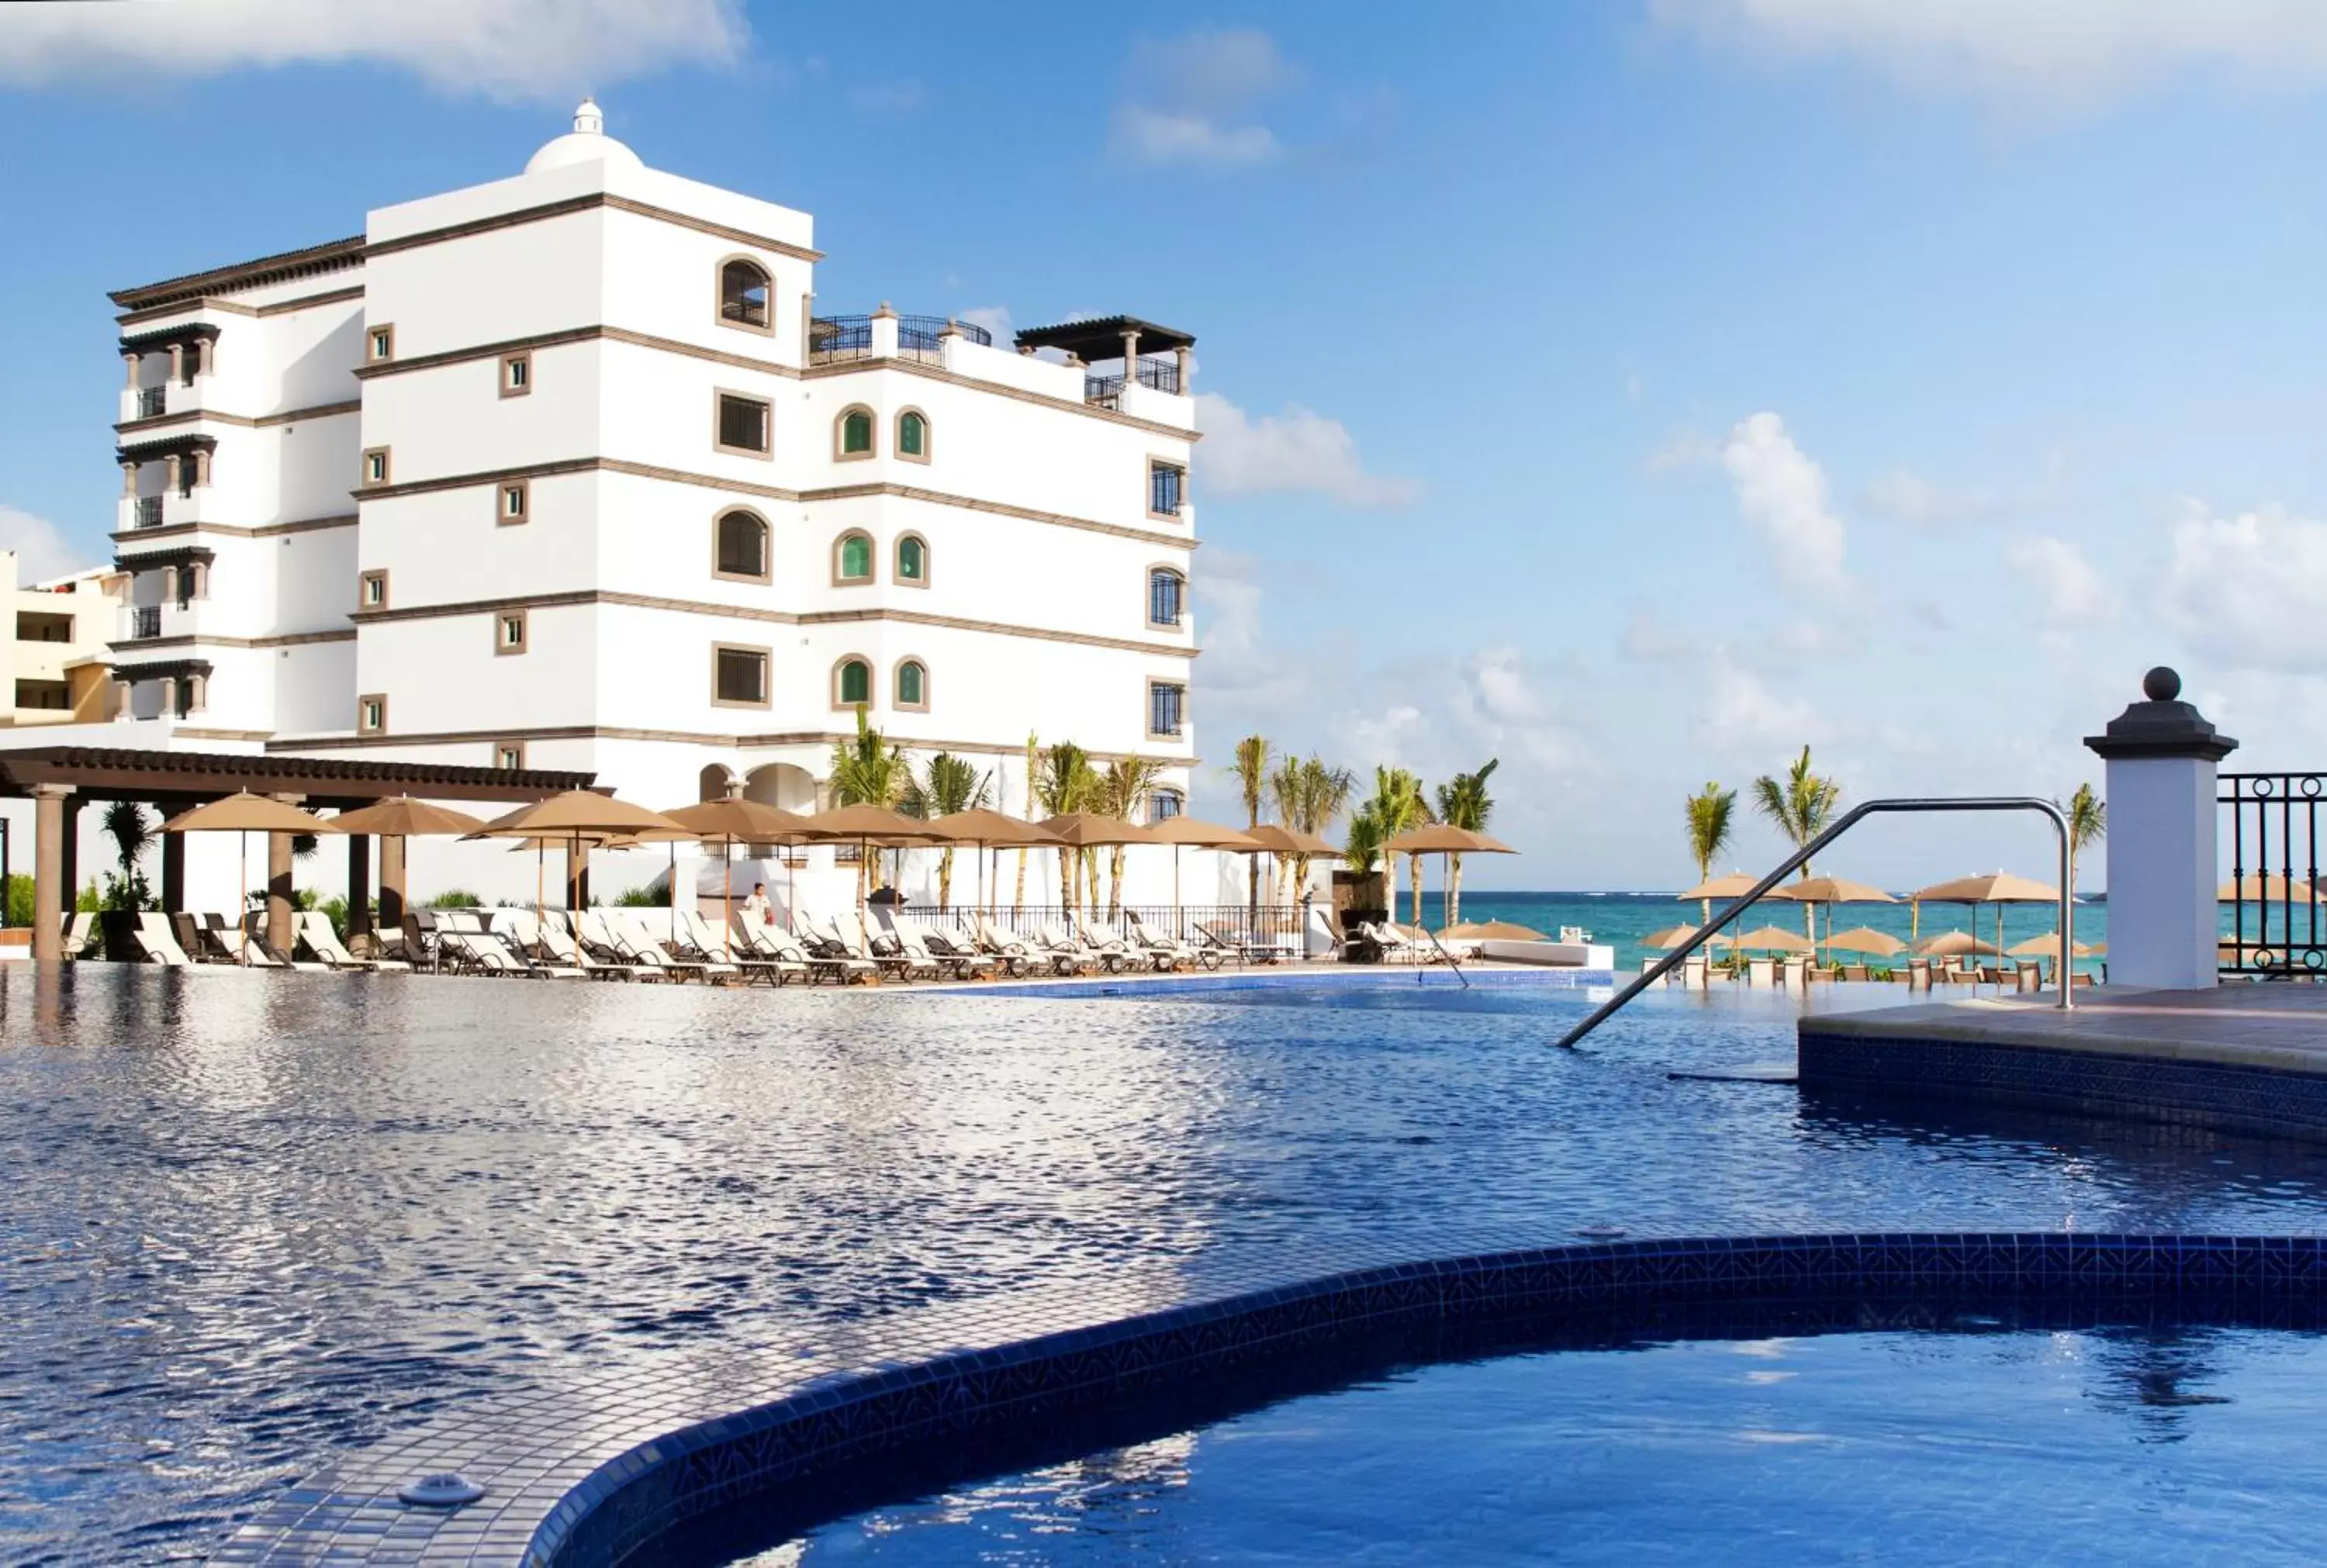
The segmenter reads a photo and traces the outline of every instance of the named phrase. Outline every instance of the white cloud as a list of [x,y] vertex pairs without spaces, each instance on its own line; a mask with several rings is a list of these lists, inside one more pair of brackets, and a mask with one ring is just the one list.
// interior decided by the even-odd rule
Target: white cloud
[[79,569],[83,563],[52,523],[25,512],[0,504],[0,550],[17,554],[19,584],[28,584],[65,575]]
[[1272,130],[1250,117],[1257,101],[1290,85],[1296,76],[1266,33],[1254,30],[1201,30],[1173,40],[1144,40],[1135,48],[1128,72],[1132,96],[1116,113],[1115,132],[1118,148],[1142,162],[1247,165],[1274,160],[1284,150]]
[[2042,596],[2048,618],[2056,626],[2088,624],[2110,619],[2116,612],[2116,599],[2079,549],[2068,541],[2046,536],[2032,536],[2014,540],[2007,549],[2007,560]]
[[567,97],[677,64],[726,64],[743,54],[750,34],[741,0],[152,0],[128,4],[10,5],[0,31],[0,80],[32,83],[70,79],[117,80],[128,74],[193,76],[239,69],[301,64],[364,62],[407,70],[436,88],[508,100]]
[[2195,649],[2250,667],[2294,672],[2327,672],[2327,647],[2319,631],[2327,622],[2327,523],[2294,518],[2276,507],[2230,518],[2210,517],[2194,505],[2173,529],[2172,555],[2163,590],[2165,616]]
[[1665,625],[1648,609],[1637,609],[1628,622],[1618,644],[1618,657],[1626,663],[1659,665],[1694,662],[1702,653],[1695,640],[1675,628]]
[[1991,521],[2028,509],[2033,503],[2033,497],[2004,495],[1978,489],[1958,490],[1943,489],[1917,474],[1902,468],[1879,476],[1862,490],[1859,502],[1869,514],[1909,527],[1933,528]]
[[1706,675],[1705,701],[1695,725],[1696,742],[1707,749],[1725,753],[1762,754],[1820,743],[1831,736],[1832,729],[1805,699],[1786,699],[1772,692],[1759,677],[1724,658],[1715,661]]
[[1774,548],[1776,568],[1781,581],[1799,590],[1830,595],[1850,588],[1845,568],[1846,530],[1829,507],[1825,472],[1791,440],[1780,415],[1767,411],[1753,415],[1735,426],[1720,449],[1721,462],[1733,480],[1740,510],[1762,530]]
[[1783,58],[1861,61],[1917,86],[2005,98],[2046,114],[2079,107],[2186,65],[2226,67],[2259,78],[2306,83],[2327,79],[2327,8],[2311,0],[1648,0],[1649,14],[1659,24],[1717,46]]
[[1205,393],[1196,397],[1199,430],[1203,434],[1201,482],[1205,490],[1226,495],[1300,491],[1325,494],[1351,506],[1397,506],[1412,501],[1420,491],[1414,480],[1368,473],[1350,433],[1339,421],[1292,405],[1284,413],[1254,418],[1220,395]]
[[967,308],[958,313],[958,319],[964,322],[983,328],[990,333],[996,346],[1006,347],[1010,344],[1013,324],[1012,313],[1005,306]]

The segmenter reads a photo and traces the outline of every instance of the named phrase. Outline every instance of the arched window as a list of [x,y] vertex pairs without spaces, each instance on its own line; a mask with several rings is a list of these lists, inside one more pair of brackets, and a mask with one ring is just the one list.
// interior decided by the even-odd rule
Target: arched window
[[902,709],[924,710],[928,707],[927,691],[928,678],[925,666],[918,660],[907,659],[897,665],[895,674],[895,705]]
[[1151,568],[1148,580],[1148,623],[1153,626],[1177,629],[1182,625],[1185,608],[1185,580],[1177,571],[1168,567]]
[[927,544],[920,536],[909,534],[900,537],[896,546],[894,576],[899,583],[911,585],[926,586],[929,579],[929,551]]
[[752,511],[738,509],[720,514],[715,524],[715,575],[765,583],[770,577],[769,527],[762,518]]
[[872,667],[862,658],[852,657],[843,659],[835,668],[835,706],[850,707],[867,705],[871,701]]
[[737,258],[725,261],[720,268],[720,319],[726,323],[767,331],[772,320],[771,278],[766,269],[750,259]]
[[925,462],[929,461],[930,432],[926,416],[917,409],[908,409],[900,414],[897,420],[895,451],[899,457],[913,461]]
[[836,434],[836,457],[841,460],[868,458],[874,454],[874,417],[871,410],[861,406],[844,410],[837,422]]
[[1182,815],[1184,809],[1184,798],[1178,790],[1171,789],[1156,789],[1149,796],[1148,817],[1150,823],[1158,823]]
[[835,546],[834,581],[836,585],[871,582],[873,578],[873,542],[869,535],[860,531],[845,534]]

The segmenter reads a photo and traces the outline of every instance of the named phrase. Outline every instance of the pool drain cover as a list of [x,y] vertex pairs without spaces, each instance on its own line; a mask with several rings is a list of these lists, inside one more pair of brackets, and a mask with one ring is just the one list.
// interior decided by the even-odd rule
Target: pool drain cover
[[442,1472],[425,1477],[403,1488],[398,1494],[399,1500],[409,1506],[448,1508],[457,1507],[477,1500],[486,1493],[483,1487],[455,1472]]

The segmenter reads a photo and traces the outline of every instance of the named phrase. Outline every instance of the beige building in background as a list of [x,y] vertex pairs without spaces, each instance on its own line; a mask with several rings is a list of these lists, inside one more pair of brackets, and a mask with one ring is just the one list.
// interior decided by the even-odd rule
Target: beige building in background
[[0,651],[0,726],[103,722],[108,715],[110,641],[116,631],[126,574],[104,566],[34,585],[21,583],[19,556],[0,550],[0,627],[5,633]]

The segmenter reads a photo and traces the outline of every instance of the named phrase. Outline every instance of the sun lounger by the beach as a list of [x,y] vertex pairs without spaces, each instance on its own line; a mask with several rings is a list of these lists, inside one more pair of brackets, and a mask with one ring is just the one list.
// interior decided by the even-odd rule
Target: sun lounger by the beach
[[67,919],[61,943],[61,956],[68,960],[77,960],[84,957],[98,940],[101,927],[96,912],[76,911]]
[[859,960],[837,954],[812,951],[785,929],[762,923],[757,926],[739,921],[738,934],[758,957],[789,967],[795,966],[812,985],[827,977],[842,986],[857,980],[870,981],[877,978],[877,967],[869,960]]
[[[1272,943],[1249,942],[1224,936],[1215,928],[1201,922],[1191,922],[1199,938],[1198,950],[1216,955],[1219,961],[1232,959],[1240,964],[1274,965],[1284,957],[1284,950]],[[1220,966],[1218,961],[1209,966]]]
[[872,945],[853,915],[846,925],[838,918],[827,916],[820,923],[821,931],[844,956],[874,961],[883,975],[903,980],[938,977],[936,966],[903,952],[901,946],[885,952]]
[[192,962],[175,939],[167,917],[156,912],[145,911],[138,914],[132,935],[143,962],[175,967],[190,966]]
[[318,910],[304,910],[294,914],[295,940],[318,960],[332,968],[371,972],[409,972],[410,966],[398,960],[384,957],[367,959],[358,957],[346,948],[324,912]]
[[971,951],[958,949],[942,935],[921,921],[902,914],[892,916],[892,930],[908,956],[918,957],[946,975],[962,980],[989,977],[995,966],[995,960]]

